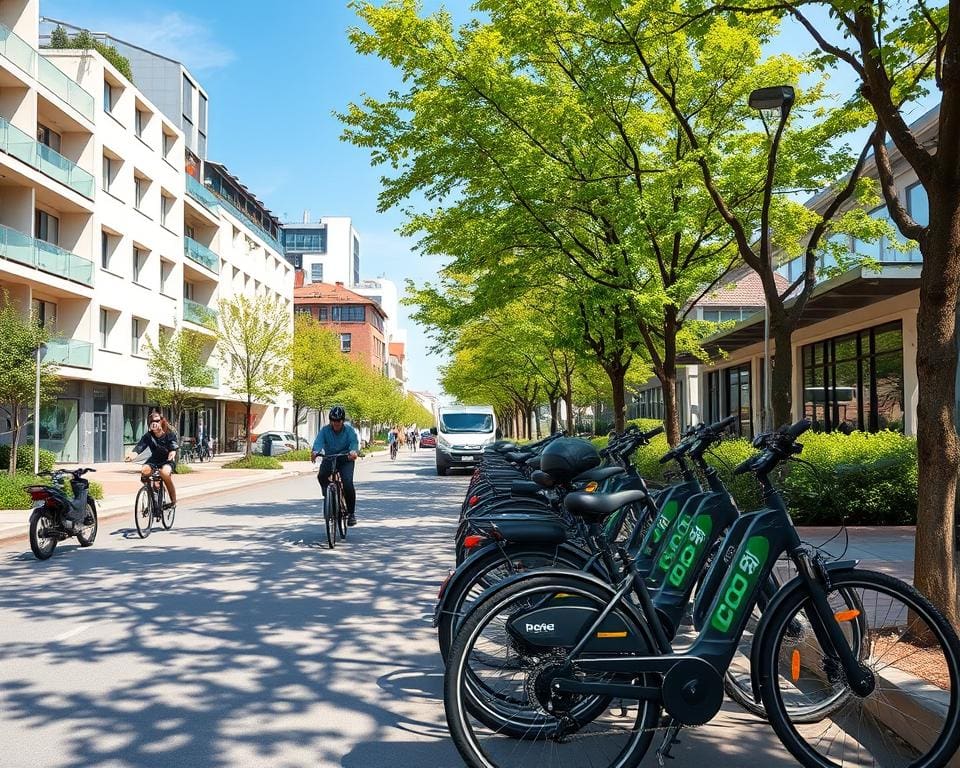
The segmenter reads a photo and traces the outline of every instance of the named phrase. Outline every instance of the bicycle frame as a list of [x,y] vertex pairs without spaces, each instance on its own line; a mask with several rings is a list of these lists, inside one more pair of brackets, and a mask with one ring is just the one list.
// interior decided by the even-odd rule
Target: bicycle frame
[[[591,622],[568,614],[567,606],[551,604],[520,613],[509,620],[506,627],[512,636],[532,647],[570,647],[563,668],[551,683],[553,691],[661,701],[670,715],[683,725],[700,725],[715,717],[723,701],[722,677],[733,659],[749,618],[778,559],[786,553],[797,566],[802,588],[811,595],[813,611],[807,612],[813,629],[823,648],[833,653],[843,668],[852,689],[861,696],[872,691],[874,676],[858,662],[831,611],[819,573],[801,542],[779,494],[762,475],[765,508],[741,517],[726,536],[723,547],[735,546],[729,569],[719,556],[711,567],[711,576],[718,568],[724,571],[708,610],[703,614],[706,622],[686,654],[674,654],[663,622],[633,561],[628,560],[628,575],[614,586],[615,595]],[[629,654],[630,637],[625,627],[612,633],[605,622],[631,592],[636,597],[655,642],[657,655],[629,656],[603,656],[610,653]],[[582,671],[639,677],[651,673],[665,676],[661,687],[619,683],[587,683],[565,676],[575,666]],[[849,562],[833,567],[851,567]]]

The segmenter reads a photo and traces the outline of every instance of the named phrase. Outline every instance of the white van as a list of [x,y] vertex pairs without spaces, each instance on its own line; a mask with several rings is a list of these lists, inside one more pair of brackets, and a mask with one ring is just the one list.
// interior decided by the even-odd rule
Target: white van
[[492,406],[462,406],[440,407],[438,414],[436,457],[437,475],[446,475],[450,468],[463,467],[471,467],[480,460],[483,448],[496,440],[496,419]]

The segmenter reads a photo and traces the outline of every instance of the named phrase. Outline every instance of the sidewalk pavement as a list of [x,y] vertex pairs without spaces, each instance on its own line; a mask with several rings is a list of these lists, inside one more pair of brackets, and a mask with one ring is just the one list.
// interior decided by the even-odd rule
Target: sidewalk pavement
[[[208,494],[314,471],[313,464],[304,461],[286,462],[281,470],[224,469],[223,464],[241,457],[240,453],[219,454],[210,462],[194,462],[189,465],[192,473],[175,475],[174,481],[177,491],[178,502],[197,498]],[[131,514],[134,497],[140,486],[141,463],[135,462],[131,463],[117,462],[94,465],[95,472],[85,476],[103,486],[104,499],[96,501],[100,522],[126,514]],[[0,510],[0,542],[27,536],[30,510]],[[58,467],[75,468],[76,464],[58,465]]]

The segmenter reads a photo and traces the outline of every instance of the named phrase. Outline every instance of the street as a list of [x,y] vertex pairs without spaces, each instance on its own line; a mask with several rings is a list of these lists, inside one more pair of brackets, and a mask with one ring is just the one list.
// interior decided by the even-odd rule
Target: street
[[[430,618],[438,585],[452,559],[451,539],[467,475],[435,476],[432,451],[403,452],[394,463],[382,453],[363,460],[357,468],[359,525],[335,551],[327,549],[313,475],[286,478],[181,503],[173,531],[156,530],[146,541],[137,538],[130,518],[104,522],[94,548],[61,545],[47,563],[36,562],[25,539],[0,547],[0,763],[7,768],[119,768],[123,766],[211,766],[439,768],[462,765],[446,731],[441,698],[442,670]],[[794,765],[768,727],[727,703],[723,714],[707,727],[682,732],[674,753],[678,765],[743,766],[748,760],[767,765]],[[657,764],[652,750],[643,764]]]

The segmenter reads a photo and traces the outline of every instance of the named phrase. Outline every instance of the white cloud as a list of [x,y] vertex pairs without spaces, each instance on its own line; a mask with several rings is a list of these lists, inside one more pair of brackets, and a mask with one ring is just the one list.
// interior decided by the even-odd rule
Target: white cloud
[[199,19],[176,11],[152,12],[141,10],[139,17],[133,18],[129,16],[117,17],[103,16],[81,17],[70,15],[56,17],[68,23],[86,28],[93,32],[102,32],[119,39],[181,62],[190,70],[198,73],[225,67],[236,59],[236,54],[214,38],[212,25],[205,23]]

